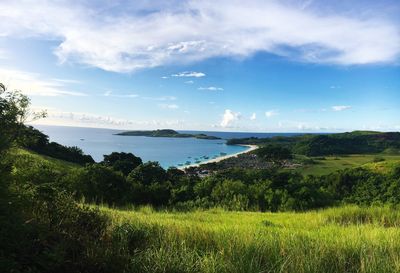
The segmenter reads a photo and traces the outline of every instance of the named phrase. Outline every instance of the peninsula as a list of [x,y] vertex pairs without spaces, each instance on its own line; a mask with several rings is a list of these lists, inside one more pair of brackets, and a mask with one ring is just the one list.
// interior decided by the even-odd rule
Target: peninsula
[[211,136],[203,134],[194,134],[180,133],[174,130],[170,129],[158,129],[158,130],[136,131],[126,131],[115,134],[115,135],[128,136],[136,136],[157,137],[162,137],[183,138],[192,138],[203,139],[214,140],[221,139],[221,138],[213,136]]

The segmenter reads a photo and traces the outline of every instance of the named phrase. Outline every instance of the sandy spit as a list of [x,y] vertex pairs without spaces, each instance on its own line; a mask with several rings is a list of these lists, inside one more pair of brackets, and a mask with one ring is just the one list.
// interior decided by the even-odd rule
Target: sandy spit
[[192,167],[197,167],[204,164],[211,163],[216,163],[229,158],[233,157],[237,157],[238,155],[250,152],[255,150],[259,147],[256,145],[238,145],[240,146],[244,146],[248,147],[248,149],[237,153],[221,156],[220,156],[216,158],[205,161],[200,163],[192,164],[184,166],[178,167],[178,169],[184,170],[184,169]]

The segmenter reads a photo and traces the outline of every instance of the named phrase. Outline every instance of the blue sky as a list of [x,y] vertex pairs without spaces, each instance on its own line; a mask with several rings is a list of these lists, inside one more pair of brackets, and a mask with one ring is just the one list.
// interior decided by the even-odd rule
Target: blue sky
[[396,1],[328,1],[260,1],[127,1],[5,1],[0,4],[0,80],[13,89],[21,89],[31,98],[34,109],[47,109],[49,117],[36,123],[62,125],[130,129],[148,129],[165,128],[199,130],[279,132],[330,132],[363,129],[389,131],[400,131],[400,18],[400,3]]

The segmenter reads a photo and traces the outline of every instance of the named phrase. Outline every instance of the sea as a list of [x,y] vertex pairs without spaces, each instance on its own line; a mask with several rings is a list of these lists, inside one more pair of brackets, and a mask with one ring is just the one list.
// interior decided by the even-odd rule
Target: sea
[[48,135],[50,140],[68,146],[76,146],[83,150],[84,153],[91,155],[96,162],[103,161],[103,156],[115,152],[130,152],[137,156],[141,157],[144,162],[149,161],[158,161],[163,168],[184,166],[189,164],[200,163],[219,156],[233,154],[246,150],[248,147],[236,145],[226,145],[227,139],[252,137],[265,138],[276,136],[286,136],[299,135],[299,133],[260,133],[238,132],[191,131],[179,131],[177,132],[196,134],[201,133],[222,138],[218,140],[210,140],[190,138],[145,137],[143,136],[120,136],[115,134],[125,130],[61,126],[35,125],[34,127]]

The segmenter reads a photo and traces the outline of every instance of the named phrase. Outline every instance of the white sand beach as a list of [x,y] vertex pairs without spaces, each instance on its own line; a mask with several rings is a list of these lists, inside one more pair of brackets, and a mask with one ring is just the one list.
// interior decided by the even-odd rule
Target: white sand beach
[[178,167],[178,169],[184,170],[184,169],[192,167],[197,167],[204,164],[212,163],[216,163],[229,158],[238,156],[238,155],[250,152],[255,150],[259,147],[256,145],[238,145],[248,147],[248,149],[237,153],[221,156],[199,163],[192,164],[184,166]]

